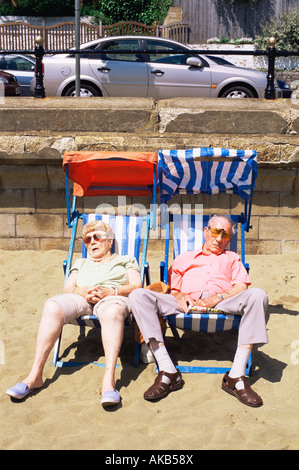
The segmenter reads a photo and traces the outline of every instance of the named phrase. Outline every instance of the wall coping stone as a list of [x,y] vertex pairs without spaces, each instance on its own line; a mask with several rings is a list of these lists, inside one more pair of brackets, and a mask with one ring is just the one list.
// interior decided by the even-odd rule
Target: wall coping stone
[[66,150],[138,150],[156,151],[160,148],[190,148],[207,146],[257,149],[259,164],[281,166],[299,166],[299,105],[291,100],[282,99],[273,101],[256,99],[240,100],[179,98],[167,100],[156,101],[150,98],[51,98],[39,99],[21,97],[5,99],[0,111],[0,163],[13,165],[28,164],[58,164]]

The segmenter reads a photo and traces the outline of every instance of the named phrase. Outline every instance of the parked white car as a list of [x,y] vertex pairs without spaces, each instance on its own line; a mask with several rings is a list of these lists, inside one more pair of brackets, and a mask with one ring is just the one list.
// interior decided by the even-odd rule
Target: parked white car
[[[224,65],[220,65],[206,56],[185,54],[193,48],[178,42],[156,37],[142,36],[120,36],[99,39],[81,45],[82,51],[91,50],[96,52],[81,54],[80,59],[80,76],[81,96],[152,97],[157,100],[178,97],[217,97],[240,98],[264,98],[266,83],[266,74],[255,70]],[[69,53],[44,56],[44,83],[46,96],[75,96],[75,80],[76,76],[75,63],[75,55],[70,49]],[[281,97],[281,91],[277,86],[276,93],[277,97]],[[31,90],[34,91],[35,79],[31,83]],[[125,53],[132,50],[132,54]]]

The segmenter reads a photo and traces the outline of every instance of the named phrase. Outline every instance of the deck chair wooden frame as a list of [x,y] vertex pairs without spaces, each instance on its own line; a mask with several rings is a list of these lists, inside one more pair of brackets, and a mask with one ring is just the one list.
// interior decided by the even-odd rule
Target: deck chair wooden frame
[[[109,195],[113,194],[133,196],[143,195],[151,195],[152,208],[156,205],[156,192],[157,158],[155,153],[123,152],[66,152],[64,158],[63,165],[65,173],[66,199],[68,222],[68,226],[71,230],[71,234],[68,257],[63,263],[65,280],[68,278],[72,262],[77,231],[79,221],[82,221],[83,225],[92,220],[102,220],[112,226],[114,237],[112,251],[122,255],[130,255],[135,257],[139,263],[142,282],[149,283],[149,265],[146,259],[150,225],[153,226],[154,216],[151,212],[141,215],[132,215],[89,213],[81,213],[76,209],[77,197],[88,197]],[[62,361],[59,357],[59,351],[61,343],[62,332],[54,347],[52,363],[54,367],[69,367],[82,365],[82,363],[71,361]],[[96,316],[82,316],[70,323],[78,326],[82,329],[86,327],[100,328],[100,324]],[[82,242],[82,257],[87,257],[87,250]],[[70,180],[74,182],[72,193],[70,187]],[[104,368],[105,364],[96,363]],[[129,175],[127,179],[125,175],[127,171]]]
[[[160,195],[161,201],[166,205],[175,194],[192,195],[202,193],[210,195],[227,192],[238,195],[244,201],[244,210],[241,214],[228,216],[235,222],[240,234],[241,260],[248,271],[250,266],[245,262],[245,233],[251,228],[250,223],[253,190],[257,173],[256,151],[215,148],[196,148],[198,149],[159,151],[159,173]],[[185,251],[200,248],[203,242],[203,229],[208,224],[209,215],[181,214],[163,214],[166,221],[163,227],[166,231],[164,260],[160,264],[160,279],[167,284],[167,273],[169,266],[169,244],[171,236],[170,231],[171,223],[173,227],[173,259]],[[213,332],[239,328],[241,315],[229,315],[216,309],[202,309],[200,311],[187,314],[172,315],[165,317],[170,327],[201,332]],[[197,373],[224,373],[230,369],[221,367],[206,367],[178,366],[182,372]],[[237,251],[237,233],[230,242],[229,250]],[[252,360],[250,355],[246,370],[247,376],[252,374]]]

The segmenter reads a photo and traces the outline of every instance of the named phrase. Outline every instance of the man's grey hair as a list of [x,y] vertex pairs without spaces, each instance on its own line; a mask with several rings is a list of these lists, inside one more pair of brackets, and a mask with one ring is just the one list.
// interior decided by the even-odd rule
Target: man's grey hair
[[232,219],[227,216],[223,215],[213,214],[209,219],[207,227],[210,229],[212,228],[213,221],[216,219],[221,218],[219,219],[224,219],[231,225],[232,229],[232,234],[235,235],[237,228],[236,224]]

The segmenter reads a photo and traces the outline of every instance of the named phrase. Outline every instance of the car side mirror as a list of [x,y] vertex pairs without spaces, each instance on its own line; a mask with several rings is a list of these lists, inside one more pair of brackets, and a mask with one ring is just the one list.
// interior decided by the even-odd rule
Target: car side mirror
[[201,59],[197,57],[189,57],[186,62],[187,65],[198,67],[203,67],[204,65]]

